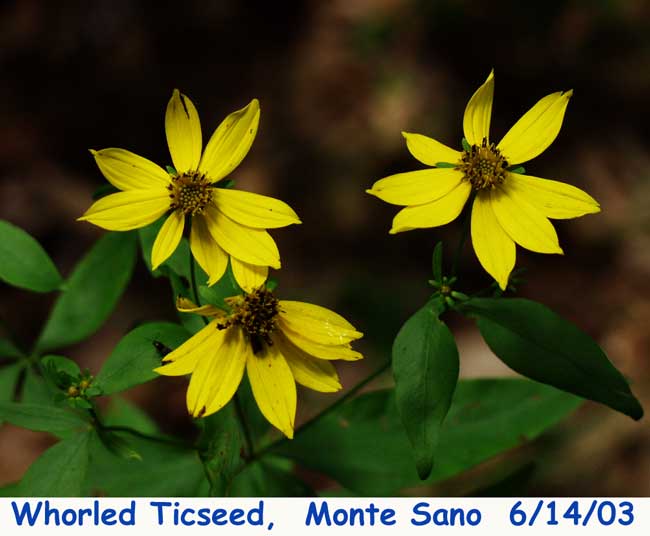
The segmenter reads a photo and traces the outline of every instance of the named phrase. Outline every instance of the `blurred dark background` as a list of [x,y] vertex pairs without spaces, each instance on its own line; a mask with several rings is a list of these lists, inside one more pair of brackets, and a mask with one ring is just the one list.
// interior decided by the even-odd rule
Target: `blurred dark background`
[[[21,0],[0,5],[0,217],[26,229],[42,243],[65,275],[104,230],[74,220],[90,205],[92,192],[105,182],[86,149],[122,146],[163,165],[170,162],[164,135],[164,109],[174,87],[190,96],[200,112],[205,142],[221,119],[256,96],[262,103],[260,130],[251,152],[233,175],[239,188],[279,197],[292,205],[305,224],[272,232],[282,252],[279,295],[327,305],[348,317],[367,334],[361,345],[366,361],[338,366],[345,386],[349,386],[386,359],[399,325],[427,299],[431,249],[438,238],[455,245],[460,225],[388,236],[390,222],[397,209],[363,193],[375,180],[392,173],[423,168],[407,152],[400,130],[421,132],[458,148],[465,103],[493,67],[497,76],[492,131],[495,140],[540,97],[558,90],[575,89],[559,139],[542,155],[526,165],[528,174],[567,181],[588,191],[603,205],[602,214],[556,223],[565,256],[534,255],[518,248],[518,264],[529,268],[521,295],[542,301],[595,337],[628,378],[645,407],[650,408],[650,284],[650,158],[648,153],[650,114],[650,3],[640,0],[492,1],[345,0],[298,2],[187,1],[171,2],[108,0],[90,2]],[[542,460],[519,487],[520,492],[547,495],[650,495],[650,432],[647,418],[638,423],[594,404],[588,404],[540,441],[508,455],[513,463]],[[166,281],[152,280],[141,262],[129,289],[106,325],[92,338],[65,353],[96,372],[117,341],[138,322],[175,317]],[[0,321],[14,338],[27,346],[36,337],[55,296],[31,294],[0,284]],[[184,405],[185,384],[164,379],[127,393],[170,431],[187,426]],[[16,480],[49,442],[42,435],[5,425],[0,431],[0,483]],[[472,325],[453,316],[449,321],[459,340],[464,377],[512,375],[486,348]],[[490,482],[494,471],[492,461],[427,493],[469,493]],[[490,283],[467,246],[461,272],[464,289],[474,290]],[[331,399],[302,390],[299,406],[299,421]]]

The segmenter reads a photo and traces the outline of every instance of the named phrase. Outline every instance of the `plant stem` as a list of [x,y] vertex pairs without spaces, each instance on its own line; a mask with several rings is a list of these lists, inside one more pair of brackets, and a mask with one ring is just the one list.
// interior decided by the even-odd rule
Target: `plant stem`
[[[344,395],[331,405],[325,408],[317,414],[295,431],[294,438],[314,425],[320,420],[332,412],[353,397],[364,387],[388,370],[391,365],[391,360],[389,359],[375,371],[355,385]],[[250,461],[253,461],[260,458],[285,444],[291,441],[285,437],[274,442],[254,454]]]
[[177,439],[170,437],[159,436],[147,434],[135,429],[125,426],[103,426],[100,428],[104,431],[113,432],[123,432],[147,440],[171,445],[184,448],[191,449],[195,448],[193,444]]
[[244,437],[245,440],[247,457],[251,458],[254,454],[254,445],[252,439],[251,433],[247,423],[241,402],[241,400],[238,392],[236,392],[234,398],[235,407],[236,413],[240,422]]
[[[193,256],[190,251],[190,276],[192,291],[195,303],[198,307],[201,305],[199,296],[198,291],[198,287],[196,283],[196,276],[195,261]],[[206,325],[208,324],[208,320],[203,316],[201,317]]]

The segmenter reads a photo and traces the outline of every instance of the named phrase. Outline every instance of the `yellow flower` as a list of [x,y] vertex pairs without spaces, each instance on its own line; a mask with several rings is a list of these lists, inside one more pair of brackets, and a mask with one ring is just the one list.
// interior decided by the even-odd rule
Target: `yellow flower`
[[489,133],[494,87],[494,77],[492,71],[484,84],[474,93],[466,107],[463,120],[464,136],[468,143],[464,151],[456,151],[435,140],[419,134],[403,132],[409,150],[415,158],[432,169],[396,174],[377,181],[368,192],[391,204],[407,206],[394,217],[391,234],[419,228],[429,228],[446,224],[458,217],[473,190],[475,194],[471,215],[471,234],[474,250],[484,269],[505,289],[515,262],[515,243],[534,252],[563,254],[555,230],[549,219],[568,219],[600,211],[600,205],[584,191],[561,182],[534,177],[511,171],[512,167],[532,159],[540,154],[553,142],[560,130],[567,105],[573,91],[553,93],[543,98],[518,120],[498,144],[490,142]]
[[210,323],[163,359],[164,365],[154,370],[162,375],[175,376],[191,374],[187,395],[188,410],[193,417],[202,417],[214,413],[226,405],[234,395],[246,369],[255,400],[265,418],[288,437],[292,439],[297,400],[296,383],[321,392],[335,392],[342,388],[331,360],[358,360],[363,356],[351,348],[351,341],[358,339],[363,335],[341,316],[325,308],[307,303],[276,299],[271,292],[262,286],[251,292],[225,299],[230,311],[225,311],[210,305],[198,307],[187,299],[179,298],[177,306],[180,311],[199,314],[211,318]]
[[171,174],[149,160],[123,149],[110,148],[91,152],[100,170],[109,182],[122,191],[97,200],[79,220],[85,220],[108,230],[125,231],[145,226],[170,212],[154,243],[151,256],[153,270],[161,265],[174,251],[182,238],[186,219],[191,218],[190,245],[193,256],[209,277],[210,286],[224,275],[230,255],[232,269],[238,281],[254,281],[258,287],[267,279],[268,267],[280,268],[280,256],[275,242],[266,230],[301,222],[294,211],[280,200],[244,191],[219,187],[219,182],[232,172],[247,154],[257,133],[260,111],[258,99],[254,99],[246,107],[227,116],[214,132],[206,147],[202,149],[201,126],[196,108],[188,97],[175,89],[166,109],[165,126],[167,141],[176,174]]

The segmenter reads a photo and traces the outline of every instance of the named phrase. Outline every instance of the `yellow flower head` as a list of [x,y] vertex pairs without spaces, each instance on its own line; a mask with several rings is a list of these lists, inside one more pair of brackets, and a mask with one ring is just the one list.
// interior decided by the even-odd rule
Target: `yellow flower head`
[[489,133],[494,87],[494,77],[492,71],[484,83],[474,94],[466,106],[463,122],[464,135],[468,144],[463,151],[457,151],[423,135],[403,132],[409,150],[414,157],[432,169],[396,174],[377,181],[368,192],[391,204],[406,206],[394,218],[391,234],[419,228],[435,227],[449,223],[460,214],[471,193],[475,193],[471,216],[471,233],[474,250],[484,269],[505,289],[515,262],[515,243],[534,252],[545,253],[562,253],[555,230],[549,219],[568,219],[600,211],[599,204],[584,191],[564,183],[516,173],[512,168],[539,155],[553,142],[560,130],[566,108],[573,91],[553,93],[543,98],[518,120],[498,144],[491,143]]
[[164,357],[164,365],[154,370],[162,375],[175,376],[192,374],[187,393],[187,409],[193,417],[202,417],[214,413],[226,405],[234,395],[246,369],[256,402],[265,418],[288,437],[292,439],[297,400],[296,383],[321,392],[335,392],[342,388],[338,376],[330,360],[358,360],[363,356],[351,348],[351,342],[363,336],[343,317],[323,307],[301,302],[279,300],[263,285],[250,292],[227,299],[228,312],[209,305],[198,307],[186,299],[180,297],[177,306],[180,311],[199,314],[213,319],[210,323],[179,347]]
[[203,151],[201,127],[196,108],[188,97],[175,89],[166,109],[165,129],[169,149],[176,173],[169,173],[155,163],[123,149],[110,148],[91,152],[105,179],[122,191],[97,200],[81,218],[107,230],[125,231],[146,226],[165,214],[169,214],[154,243],[151,256],[153,269],[157,268],[174,252],[182,237],[186,219],[191,218],[190,245],[193,256],[209,277],[209,285],[217,282],[225,272],[230,256],[233,273],[242,287],[244,281],[253,281],[258,287],[265,281],[269,267],[280,268],[280,259],[277,246],[266,230],[300,222],[294,211],[282,201],[253,193],[220,187],[219,182],[232,172],[247,154],[257,133],[260,114],[259,102],[255,98],[246,107],[227,116],[218,127]]

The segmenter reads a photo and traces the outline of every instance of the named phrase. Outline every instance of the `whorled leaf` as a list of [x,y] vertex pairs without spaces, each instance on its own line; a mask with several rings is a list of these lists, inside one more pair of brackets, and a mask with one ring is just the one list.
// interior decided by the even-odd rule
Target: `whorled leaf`
[[523,375],[540,382],[545,383],[606,405],[635,419],[641,419],[644,410],[632,393],[626,380],[610,361],[598,344],[584,332],[543,305],[529,300],[521,299],[499,299],[481,298],[463,302],[460,308],[461,312],[475,318],[483,337],[492,350],[506,365]]
[[[354,493],[367,496],[395,495],[401,489],[423,484],[418,476],[409,442],[400,421],[393,390],[383,390],[365,394],[345,404],[273,452],[285,456],[310,469],[327,475]],[[527,380],[513,379],[487,380],[459,380],[450,410],[440,432],[436,463],[427,482],[432,483],[458,474],[498,454],[534,438],[556,423],[577,407],[582,400],[551,387]]]
[[163,357],[172,350],[181,345],[191,335],[186,329],[180,325],[169,323],[157,322],[142,325],[127,334],[116,346],[101,368],[95,379],[93,385],[105,394],[112,394],[146,382],[159,377],[152,369],[161,365]]
[[62,278],[53,262],[43,248],[33,237],[23,230],[4,220],[0,220],[0,279],[14,286],[37,292],[48,292],[58,289],[62,282]]
[[79,262],[65,284],[65,289],[56,302],[36,345],[36,350],[42,352],[76,343],[95,332],[111,313],[122,294],[131,277],[135,261],[136,245],[136,235],[131,232],[116,232],[104,235]]
[[459,358],[453,335],[447,327],[439,318],[439,314],[445,308],[440,299],[428,304],[417,312],[403,325],[394,342],[392,352],[392,367],[395,380],[395,396],[401,419],[412,446],[420,479],[426,479],[431,472],[434,463],[441,427],[449,409],[456,386],[459,372]]

